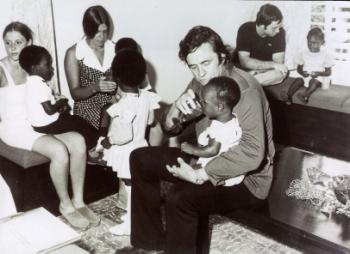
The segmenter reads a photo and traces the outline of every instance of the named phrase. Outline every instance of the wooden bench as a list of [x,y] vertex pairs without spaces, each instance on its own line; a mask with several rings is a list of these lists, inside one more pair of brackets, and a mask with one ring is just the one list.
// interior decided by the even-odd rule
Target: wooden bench
[[[10,188],[18,211],[26,211],[37,207],[42,206],[57,215],[59,200],[49,174],[49,160],[45,157],[37,153],[31,151],[15,148],[7,145],[0,139],[0,172]],[[84,195],[85,202],[92,202],[106,196],[117,192],[118,188],[118,183],[116,175],[111,169],[98,166],[87,165],[86,177]]]

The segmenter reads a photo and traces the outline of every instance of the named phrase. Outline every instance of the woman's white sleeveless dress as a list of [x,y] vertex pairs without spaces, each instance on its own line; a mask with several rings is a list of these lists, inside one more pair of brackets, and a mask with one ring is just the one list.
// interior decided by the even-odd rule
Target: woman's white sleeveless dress
[[9,72],[2,62],[0,62],[0,66],[3,70],[5,74],[8,84],[6,87],[0,87],[0,139],[9,145],[15,147],[24,149],[31,150],[34,143],[40,136],[46,135],[34,131],[27,118],[26,108],[25,103],[25,84],[16,85]]

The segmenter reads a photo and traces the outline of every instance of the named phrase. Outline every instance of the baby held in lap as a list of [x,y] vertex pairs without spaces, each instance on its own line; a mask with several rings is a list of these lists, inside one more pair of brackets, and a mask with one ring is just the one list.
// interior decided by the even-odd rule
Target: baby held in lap
[[[194,155],[200,157],[194,166],[202,168],[215,157],[239,144],[242,133],[237,117],[233,112],[233,109],[240,99],[240,90],[237,84],[233,79],[226,77],[217,77],[210,80],[206,86],[202,89],[200,105],[204,114],[212,121],[210,126],[200,134],[197,141],[200,146],[196,146],[185,142],[181,144],[181,150],[188,154]],[[244,178],[244,174],[236,177],[230,178],[225,180],[225,186],[231,186],[236,185],[242,182]]]

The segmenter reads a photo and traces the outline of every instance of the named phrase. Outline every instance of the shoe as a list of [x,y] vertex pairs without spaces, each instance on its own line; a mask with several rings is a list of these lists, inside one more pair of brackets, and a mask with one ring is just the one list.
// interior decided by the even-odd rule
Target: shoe
[[101,218],[97,215],[89,208],[86,206],[82,206],[84,207],[77,208],[77,211],[89,221],[92,226],[98,226],[100,224],[101,220]]
[[60,208],[60,211],[62,215],[68,222],[71,226],[77,229],[82,230],[86,230],[90,225],[90,223],[88,219],[87,219],[81,214],[76,210],[72,212],[66,213],[62,213]]
[[119,188],[117,196],[118,197],[116,202],[116,206],[119,208],[124,210],[127,211],[128,203],[129,202],[130,202],[131,195],[131,191],[126,189],[128,188],[130,189],[129,185],[127,188],[123,180],[119,179]]
[[124,235],[128,235],[128,237],[131,233],[131,226],[130,221],[129,223],[127,218],[123,223],[115,225],[115,226],[109,228],[109,230],[112,234],[120,236]]
[[162,250],[148,250],[140,248],[130,247],[125,247],[116,251],[117,254],[162,254],[165,252]]

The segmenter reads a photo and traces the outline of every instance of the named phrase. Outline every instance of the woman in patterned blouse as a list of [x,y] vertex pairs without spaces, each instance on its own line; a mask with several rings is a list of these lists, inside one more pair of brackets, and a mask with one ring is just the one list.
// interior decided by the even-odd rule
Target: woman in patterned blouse
[[[101,109],[111,100],[111,96],[115,91],[117,86],[115,82],[107,80],[106,77],[110,76],[110,69],[111,63],[114,57],[114,44],[109,38],[112,26],[109,14],[102,6],[97,5],[88,8],[85,13],[83,19],[84,38],[69,48],[66,53],[64,65],[68,83],[74,103],[73,112],[77,115],[88,121],[92,126],[96,128],[96,135],[100,122]],[[94,138],[97,140],[97,134]]]

